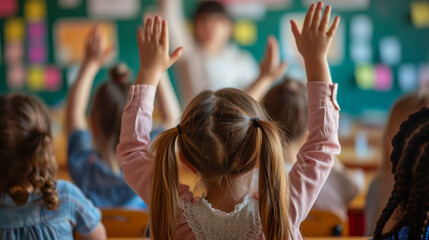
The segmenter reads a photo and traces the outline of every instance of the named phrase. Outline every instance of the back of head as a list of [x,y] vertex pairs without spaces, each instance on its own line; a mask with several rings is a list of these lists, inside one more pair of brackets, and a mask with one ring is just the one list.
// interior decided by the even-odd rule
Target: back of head
[[231,179],[251,171],[259,162],[259,204],[262,226],[267,239],[287,239],[289,232],[288,197],[284,163],[282,135],[277,125],[270,121],[262,106],[247,94],[235,89],[223,89],[216,92],[208,91],[202,92],[190,103],[185,111],[178,128],[171,129],[164,132],[153,142],[152,149],[155,153],[155,161],[150,209],[153,220],[151,224],[154,239],[167,239],[174,238],[175,226],[175,220],[177,216],[178,188],[178,170],[175,145],[177,140],[177,145],[182,156],[202,177],[205,184],[228,184]]
[[122,112],[127,102],[129,89],[130,85],[129,81],[130,73],[128,67],[123,64],[119,64],[111,69],[109,73],[110,75],[110,81],[103,84],[96,90],[90,114],[94,124],[93,128],[95,128],[98,134],[97,138],[102,140],[95,141],[98,149],[106,163],[110,167],[114,169],[117,168],[117,164],[115,160],[115,150],[119,140],[120,133]]
[[0,194],[8,194],[18,206],[26,203],[31,192],[43,194],[43,200],[46,208],[51,209],[57,208],[59,204],[54,178],[56,169],[56,163],[52,148],[52,140],[49,116],[43,104],[38,100],[29,96],[12,94],[0,96],[0,139],[0,182]]
[[429,211],[429,176],[428,172],[429,166],[429,108],[422,108],[421,110],[409,116],[407,120],[400,125],[400,129],[393,138],[392,143],[393,150],[390,156],[394,178],[394,186],[390,197],[386,207],[377,223],[377,226],[374,235],[374,239],[382,239],[382,235],[383,229],[386,223],[391,217],[396,208],[400,211],[401,216],[392,232],[398,232],[402,227],[406,226],[410,228],[408,239],[420,239],[427,220],[427,215]]
[[284,82],[273,88],[267,93],[263,100],[263,103],[268,113],[274,120],[278,122],[281,128],[286,135],[288,140],[295,141],[304,135],[307,129],[308,116],[307,107],[307,94],[306,87],[303,83],[287,78]]

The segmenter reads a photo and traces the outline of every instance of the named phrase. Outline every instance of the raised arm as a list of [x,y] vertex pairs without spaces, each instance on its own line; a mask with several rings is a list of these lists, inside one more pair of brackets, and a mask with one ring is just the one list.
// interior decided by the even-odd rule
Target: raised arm
[[157,89],[157,107],[162,119],[162,124],[165,129],[171,128],[177,125],[179,121],[181,113],[181,108],[175,93],[169,77],[166,71],[162,76]]
[[259,101],[263,98],[272,85],[285,71],[287,67],[287,62],[280,62],[280,57],[278,41],[275,37],[271,36],[268,39],[266,47],[265,55],[260,64],[260,73],[258,77],[248,88],[246,92],[256,100]]
[[293,167],[289,175],[291,184],[290,193],[291,223],[294,228],[298,229],[301,223],[306,217],[318,195],[332,168],[334,163],[334,155],[340,153],[340,146],[338,140],[338,130],[339,108],[336,101],[337,84],[333,85],[332,82],[327,61],[327,52],[339,22],[338,16],[329,30],[327,28],[331,9],[328,5],[322,19],[323,3],[320,2],[316,5],[312,4],[305,18],[302,33],[298,28],[296,22],[291,21],[293,33],[295,37],[298,49],[303,56],[306,64],[306,69],[308,81],[308,116],[309,120],[308,124],[309,134],[306,142],[301,149],[297,157],[297,161]]
[[86,42],[85,51],[85,58],[75,83],[72,87],[68,95],[66,110],[66,124],[67,134],[70,135],[73,130],[79,129],[83,130],[87,128],[86,114],[85,114],[88,104],[91,90],[94,79],[101,66],[108,60],[112,53],[112,49],[103,49],[101,31],[96,25],[89,35]]
[[170,23],[170,30],[169,28],[170,36],[170,42],[172,49],[174,49],[183,46],[187,52],[191,52],[194,47],[194,41],[191,33],[188,29],[188,26],[184,14],[183,4],[184,6],[183,0],[158,0],[160,5],[161,11],[164,18]]
[[181,56],[182,48],[178,48],[170,56],[169,53],[167,22],[156,17],[154,21],[150,17],[146,22],[144,31],[139,29],[137,35],[140,63],[140,68],[135,83],[130,90],[130,99],[123,112],[120,140],[116,153],[117,159],[122,167],[125,180],[144,201],[149,204],[153,170],[153,156],[147,151],[147,147],[150,141],[149,136],[152,124],[153,105],[156,87],[157,87],[162,73],[166,71]]

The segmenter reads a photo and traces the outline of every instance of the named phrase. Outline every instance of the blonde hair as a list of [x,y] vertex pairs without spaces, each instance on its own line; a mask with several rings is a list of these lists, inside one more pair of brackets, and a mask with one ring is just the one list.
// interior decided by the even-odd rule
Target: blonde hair
[[[181,120],[179,129],[173,128],[162,133],[149,148],[155,153],[155,158],[151,198],[150,202],[151,230],[153,239],[174,239],[178,213],[183,209],[179,206],[178,181],[178,160],[176,156],[176,145],[183,156],[198,172],[205,183],[228,183],[229,179],[250,172],[259,162],[259,208],[263,232],[267,239],[289,239],[289,206],[287,176],[284,167],[284,143],[282,134],[277,125],[269,119],[262,106],[248,95],[238,90],[232,89],[223,89],[215,92],[206,91],[199,94],[187,107]],[[255,117],[260,119],[255,123]]]

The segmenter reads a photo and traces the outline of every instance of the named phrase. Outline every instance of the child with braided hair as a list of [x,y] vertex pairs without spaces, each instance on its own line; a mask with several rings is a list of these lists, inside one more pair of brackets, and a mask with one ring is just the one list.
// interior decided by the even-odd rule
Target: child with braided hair
[[422,108],[421,110],[411,115],[406,121],[402,123],[399,131],[393,139],[392,143],[393,149],[390,159],[392,164],[392,172],[394,175],[394,184],[392,192],[387,204],[378,220],[374,235],[374,240],[386,239],[410,239],[414,240],[423,239],[429,239],[428,224],[429,202],[429,176],[428,172],[429,166],[429,108]]

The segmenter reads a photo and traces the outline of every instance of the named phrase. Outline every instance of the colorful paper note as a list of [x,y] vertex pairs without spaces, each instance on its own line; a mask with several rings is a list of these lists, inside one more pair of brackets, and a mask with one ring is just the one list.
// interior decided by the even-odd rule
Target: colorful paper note
[[44,90],[45,82],[45,72],[42,66],[30,66],[27,72],[27,86],[29,90],[34,91],[40,91]]
[[412,2],[410,7],[411,13],[411,17],[413,25],[418,28],[425,28],[429,27],[429,2],[427,1],[415,1],[417,2]]
[[35,22],[43,20],[46,18],[46,12],[47,12],[46,8],[46,4],[45,0],[27,0],[24,4],[24,14],[28,22]]
[[391,68],[387,66],[379,64],[380,65],[376,65],[375,69],[376,81],[375,85],[375,89],[379,91],[388,91],[392,89],[393,83],[393,76]]
[[[100,26],[104,42],[102,43],[106,48],[115,47],[117,42],[116,25],[108,22],[91,22],[84,20],[62,20],[55,23],[54,28],[54,41],[56,62],[63,66],[69,66],[78,63],[80,64],[84,57],[84,51],[85,43],[90,32],[96,24]],[[112,61],[114,60],[116,56],[112,56]]]
[[417,69],[414,65],[410,64],[404,64],[398,67],[398,83],[401,90],[405,92],[411,92],[416,90],[418,86],[418,80]]
[[47,53],[46,46],[43,44],[33,44],[29,46],[28,53],[28,61],[31,63],[36,64],[40,64],[46,62],[47,58]]
[[30,41],[31,40],[35,38],[44,40],[46,37],[47,32],[46,27],[46,23],[44,22],[31,22],[27,24],[27,35]]
[[381,38],[379,46],[380,52],[380,58],[383,63],[389,65],[396,65],[400,63],[401,61],[401,57],[402,53],[401,48],[401,44],[398,38],[393,36],[389,37]]
[[140,13],[140,9],[141,9],[139,0],[87,0],[87,7],[89,15],[95,17],[117,18],[120,19],[132,19],[136,17]]
[[372,65],[368,64],[362,64],[364,65],[360,65],[356,66],[355,73],[356,83],[359,88],[363,90],[367,90],[374,89],[375,85],[375,73],[374,68]]
[[257,39],[257,27],[253,22],[247,21],[239,21],[237,22],[236,22],[234,27],[233,34],[234,40],[239,44],[245,46],[250,46],[256,43]]
[[21,42],[15,41],[17,42],[9,42],[5,44],[5,62],[8,64],[20,63],[23,62],[24,50],[23,43]]
[[18,9],[18,4],[17,0],[1,0],[0,5],[0,18],[10,17],[15,15]]
[[352,40],[350,46],[350,53],[352,61],[357,64],[368,63],[372,62],[373,53],[372,50],[371,42],[369,41],[357,41]]
[[24,87],[25,83],[25,70],[23,64],[14,64],[7,67],[6,77],[7,79],[7,84],[9,88],[14,89],[21,89]]
[[47,66],[45,70],[45,86],[47,90],[51,91],[55,91],[62,88],[62,74],[60,70],[55,66]]
[[355,41],[368,41],[372,39],[373,33],[373,23],[371,19],[366,15],[357,15],[353,17],[352,17],[350,25],[350,32],[351,38]]
[[4,27],[4,34],[5,42],[15,41],[19,41],[19,42],[23,41],[24,36],[25,34],[25,30],[24,23],[22,18],[11,18],[7,20],[6,21]]

